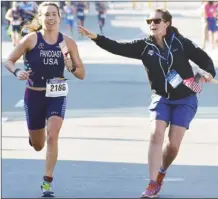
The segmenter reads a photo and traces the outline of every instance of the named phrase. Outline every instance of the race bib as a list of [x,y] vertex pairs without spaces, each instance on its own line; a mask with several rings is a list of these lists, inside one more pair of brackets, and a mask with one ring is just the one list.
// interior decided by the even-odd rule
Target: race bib
[[84,12],[77,12],[77,15],[80,16],[84,16]]
[[67,15],[67,19],[70,20],[74,20],[74,16],[73,15],[69,15],[68,17]]
[[183,82],[183,80],[179,74],[174,70],[171,70],[167,75],[167,80],[171,85],[174,89],[175,88]]
[[68,92],[68,85],[66,81],[67,80],[55,79],[50,79],[52,80],[48,80],[46,84],[46,97],[54,97],[67,96]]

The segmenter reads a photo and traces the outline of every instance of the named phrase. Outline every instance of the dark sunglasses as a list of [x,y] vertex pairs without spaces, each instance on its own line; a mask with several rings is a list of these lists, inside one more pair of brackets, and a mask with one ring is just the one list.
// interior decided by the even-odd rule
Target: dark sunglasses
[[164,21],[163,20],[159,18],[157,19],[147,19],[146,21],[149,26],[153,21],[154,23],[155,24],[160,24],[162,22],[160,21]]

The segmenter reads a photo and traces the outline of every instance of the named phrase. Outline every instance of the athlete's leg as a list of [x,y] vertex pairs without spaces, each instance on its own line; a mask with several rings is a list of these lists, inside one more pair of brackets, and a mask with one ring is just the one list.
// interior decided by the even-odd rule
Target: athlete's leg
[[162,171],[166,171],[168,167],[169,167],[176,157],[178,153],[179,149],[185,133],[194,117],[197,111],[198,103],[197,97],[194,95],[195,96],[190,96],[186,98],[180,100],[179,104],[172,110],[171,127],[170,125],[169,135],[169,139],[168,143],[165,148],[163,154],[163,159],[161,169]]
[[158,171],[161,165],[162,155],[162,148],[164,139],[165,131],[170,121],[171,112],[171,108],[169,104],[166,103],[166,99],[163,98],[157,95],[152,96],[152,101],[149,107],[150,112],[151,116],[151,137],[149,146],[148,157],[148,161],[149,177],[150,181],[148,186],[144,192],[142,193],[141,197],[155,197],[158,193],[160,191],[161,187],[157,182],[156,180],[158,175]]
[[70,20],[69,24],[69,28],[72,36],[73,36],[74,30],[74,20]]
[[207,42],[209,38],[207,37],[209,37],[208,34],[209,36],[208,29],[208,25],[206,20],[204,23],[203,21],[203,42],[202,47],[204,50],[206,46],[206,42]]
[[45,174],[43,178],[43,183],[41,187],[43,196],[53,196],[54,193],[51,188],[51,183],[53,180],[53,173],[55,165],[57,160],[58,154],[58,140],[59,134],[63,121],[65,113],[66,107],[66,97],[57,97],[55,98],[47,98],[47,119],[48,117],[47,126],[47,146],[46,159]]
[[36,151],[40,151],[44,147],[45,139],[45,120],[46,118],[45,103],[44,99],[45,93],[44,91],[36,91],[26,88],[24,99],[24,105],[26,116],[27,123],[29,131],[29,135],[30,143]]
[[30,130],[29,128],[29,135],[30,143],[36,151],[41,151],[43,149],[45,141],[45,128],[41,128],[43,129],[34,130]]
[[186,128],[184,127],[173,125],[170,126],[169,135],[169,140],[163,152],[163,159],[161,169],[165,172],[172,163],[175,159],[177,155],[182,141],[186,130]]
[[161,120],[155,120],[151,122],[151,137],[149,146],[148,157],[149,176],[150,180],[155,181],[157,177],[159,168],[160,168],[162,157],[162,148],[164,139],[165,131],[168,125],[169,124],[165,121]]
[[47,176],[52,177],[55,164],[56,164],[58,152],[58,142],[59,132],[61,128],[63,121],[65,113],[66,107],[66,97],[59,97],[55,98],[48,98],[47,101],[47,116],[48,120],[47,125],[47,146],[46,163],[46,167],[45,176]]
[[196,96],[194,95],[195,96],[190,96],[183,99],[177,101],[172,111],[171,118],[171,124],[169,132],[169,140],[163,152],[162,164],[157,178],[157,181],[161,186],[166,173],[166,171],[168,168],[176,158],[179,151],[180,146],[183,139],[184,135],[196,113],[198,105],[198,101]]
[[54,168],[57,160],[58,152],[58,139],[60,130],[64,119],[58,116],[50,116],[47,123],[47,144],[46,163],[46,167],[45,176],[47,176],[52,177],[53,175]]

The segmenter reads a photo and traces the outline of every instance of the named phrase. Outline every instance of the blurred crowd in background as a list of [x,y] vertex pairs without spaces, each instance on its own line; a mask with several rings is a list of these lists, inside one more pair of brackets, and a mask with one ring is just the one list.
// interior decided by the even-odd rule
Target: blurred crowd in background
[[[15,2],[4,1],[2,4],[2,13],[5,13],[3,17],[7,22],[2,22],[7,25],[6,29],[8,34],[11,38],[14,47],[19,41],[22,37],[29,33],[29,30],[24,26],[30,23],[33,19],[37,17],[38,5],[44,1],[13,1]],[[73,30],[75,26],[74,24],[83,25],[86,18],[86,14],[94,9],[97,13],[98,20],[100,32],[103,33],[103,27],[105,23],[105,17],[107,2],[95,2],[76,1],[78,2],[72,1],[59,1],[55,2],[60,6],[61,10],[61,17],[63,18],[66,25],[71,32],[73,36]],[[95,4],[93,9],[93,2]]]
[[218,1],[207,1],[202,3],[202,16],[203,34],[203,41],[202,48],[204,49],[206,46],[207,41],[211,40],[210,41],[212,46],[212,50],[217,49],[218,47]]
[[[20,38],[26,34],[28,34],[28,29],[23,28],[25,24],[30,22],[36,15],[38,6],[42,1],[16,1],[12,2],[8,1],[2,1],[2,23],[7,24],[7,31],[11,38],[13,44],[16,45]],[[75,24],[83,25],[87,15],[88,14],[95,12],[98,19],[98,23],[100,31],[103,35],[103,28],[105,24],[105,21],[107,10],[108,9],[113,7],[113,2],[96,1],[88,2],[80,0],[81,1],[57,1],[61,9],[61,16],[64,20],[67,27],[70,31],[72,37],[74,30]],[[201,13],[199,13],[199,18],[202,18],[203,35],[202,42],[202,48],[205,48],[207,43],[211,43],[212,49],[218,49],[218,1],[201,1]],[[155,4],[155,2],[148,1],[144,2],[131,1],[132,5],[132,9],[143,9],[144,4],[145,5],[151,8],[151,4]],[[167,9],[167,1],[162,1],[161,7]],[[161,2],[156,2],[157,6],[161,6],[158,4]]]

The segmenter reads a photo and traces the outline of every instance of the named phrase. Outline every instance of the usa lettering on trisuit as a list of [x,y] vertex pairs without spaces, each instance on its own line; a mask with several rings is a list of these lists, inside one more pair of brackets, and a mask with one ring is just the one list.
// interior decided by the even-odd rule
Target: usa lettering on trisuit
[[61,56],[61,51],[57,50],[59,51],[49,50],[40,50],[40,57],[43,57],[43,64],[48,65],[58,65],[58,58],[62,57]]

